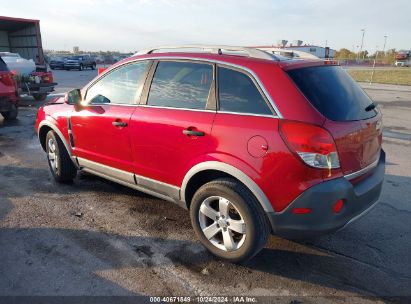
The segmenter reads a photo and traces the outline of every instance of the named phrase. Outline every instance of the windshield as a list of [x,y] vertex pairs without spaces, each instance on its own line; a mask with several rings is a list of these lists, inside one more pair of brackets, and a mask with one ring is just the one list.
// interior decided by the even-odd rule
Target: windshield
[[365,109],[373,102],[368,96],[350,76],[340,66],[317,66],[290,70],[287,73],[314,107],[327,118],[331,120],[338,121],[363,120],[373,117],[378,113],[372,108]]
[[78,60],[83,59],[83,56],[73,56],[69,59]]

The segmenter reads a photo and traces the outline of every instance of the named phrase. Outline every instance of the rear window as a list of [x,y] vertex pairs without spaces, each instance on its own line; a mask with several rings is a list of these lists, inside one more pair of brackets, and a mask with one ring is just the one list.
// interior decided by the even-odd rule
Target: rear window
[[6,64],[0,56],[0,71],[8,71],[7,65]]
[[291,70],[287,72],[298,87],[314,107],[327,118],[331,120],[338,121],[363,120],[373,117],[377,114],[376,110],[365,111],[366,107],[372,103],[372,101],[359,86],[343,69],[338,66],[319,66]]

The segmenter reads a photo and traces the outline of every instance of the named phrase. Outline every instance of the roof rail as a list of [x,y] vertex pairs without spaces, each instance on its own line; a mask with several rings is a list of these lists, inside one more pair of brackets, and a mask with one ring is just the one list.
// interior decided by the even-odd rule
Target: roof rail
[[[262,47],[257,49],[267,52],[270,52],[268,53],[276,55],[281,55],[281,53],[285,54],[289,54],[292,58],[298,57],[296,58],[313,59],[320,59],[320,58],[314,55],[307,52],[296,50],[280,48],[272,47]],[[296,56],[293,55],[298,55]]]
[[140,50],[134,55],[139,55],[150,54],[156,51],[162,50],[191,49],[200,49],[204,51],[208,51],[214,54],[223,54],[223,51],[234,52],[242,52],[246,54],[250,57],[254,58],[278,61],[282,59],[274,54],[259,49],[248,47],[233,46],[221,45],[168,45],[170,46],[165,46],[149,48],[147,49]]

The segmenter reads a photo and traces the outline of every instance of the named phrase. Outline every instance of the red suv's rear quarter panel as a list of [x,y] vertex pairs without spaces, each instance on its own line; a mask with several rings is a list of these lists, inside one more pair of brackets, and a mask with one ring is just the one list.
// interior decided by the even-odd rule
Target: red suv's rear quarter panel
[[[233,166],[239,169],[250,177],[262,190],[270,201],[275,211],[280,211],[287,207],[291,201],[308,188],[323,181],[323,174],[322,170],[318,170],[307,166],[293,155],[285,144],[278,131],[278,118],[248,116],[219,113],[216,116],[213,127],[211,144],[206,160],[223,162]],[[268,151],[261,157],[254,157],[248,151],[248,141],[255,136],[259,136],[265,138],[268,144]]]

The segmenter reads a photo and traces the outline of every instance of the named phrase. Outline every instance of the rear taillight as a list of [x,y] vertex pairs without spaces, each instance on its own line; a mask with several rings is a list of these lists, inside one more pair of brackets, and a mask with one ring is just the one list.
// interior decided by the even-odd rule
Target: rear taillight
[[280,120],[280,132],[283,138],[293,152],[297,153],[302,160],[309,166],[322,169],[333,169],[340,168],[340,163],[335,143],[333,138],[329,132],[323,128],[314,125],[298,122],[284,120]]
[[13,77],[13,75],[9,73],[0,73],[0,82],[7,86],[14,86],[15,84]]

